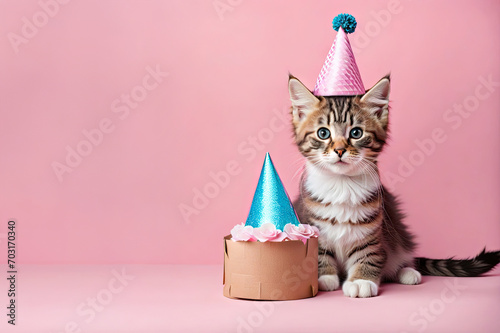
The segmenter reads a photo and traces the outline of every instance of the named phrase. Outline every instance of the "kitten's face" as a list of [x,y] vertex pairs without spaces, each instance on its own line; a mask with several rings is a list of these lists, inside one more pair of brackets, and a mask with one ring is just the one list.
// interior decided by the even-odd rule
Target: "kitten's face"
[[294,128],[296,142],[301,153],[313,164],[326,171],[352,176],[367,173],[374,169],[378,155],[381,151],[387,137],[388,115],[389,77],[385,77],[362,96],[347,96],[319,97],[315,96],[296,78],[290,76],[289,87],[292,104],[292,120]]

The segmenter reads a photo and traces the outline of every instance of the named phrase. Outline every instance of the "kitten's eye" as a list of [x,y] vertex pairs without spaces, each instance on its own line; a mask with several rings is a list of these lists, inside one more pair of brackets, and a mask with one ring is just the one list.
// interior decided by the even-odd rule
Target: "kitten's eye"
[[352,129],[351,129],[350,133],[350,137],[354,139],[358,139],[362,137],[363,133],[363,130],[361,128],[357,127],[356,127]]
[[325,140],[329,138],[330,136],[330,131],[326,128],[322,127],[324,128],[320,128],[317,133],[319,138],[323,140]]

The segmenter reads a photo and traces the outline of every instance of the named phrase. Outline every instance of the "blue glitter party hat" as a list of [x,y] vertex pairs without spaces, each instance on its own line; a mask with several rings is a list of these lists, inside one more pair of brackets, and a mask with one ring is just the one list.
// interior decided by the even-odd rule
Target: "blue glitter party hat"
[[259,227],[263,224],[269,222],[275,225],[276,228],[282,231],[286,224],[291,223],[297,226],[299,225],[299,221],[286,191],[274,166],[269,153],[267,153],[265,159],[255,193],[253,199],[250,211],[247,219],[245,225],[254,227],[255,228]]

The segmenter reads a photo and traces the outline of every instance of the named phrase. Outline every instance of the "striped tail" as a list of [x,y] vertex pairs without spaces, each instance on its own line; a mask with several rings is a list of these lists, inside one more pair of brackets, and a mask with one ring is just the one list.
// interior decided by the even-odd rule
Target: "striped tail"
[[432,259],[419,257],[415,259],[416,268],[422,275],[443,276],[470,277],[478,276],[491,270],[500,262],[500,251],[487,252],[484,248],[483,251],[473,258],[457,260],[452,258],[444,259]]

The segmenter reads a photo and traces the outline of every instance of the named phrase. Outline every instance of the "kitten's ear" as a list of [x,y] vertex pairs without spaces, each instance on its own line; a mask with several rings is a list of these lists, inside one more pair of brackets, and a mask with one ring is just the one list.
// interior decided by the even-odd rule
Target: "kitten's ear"
[[365,93],[361,99],[361,102],[366,105],[367,109],[380,120],[384,127],[387,126],[387,121],[389,106],[390,82],[390,74],[384,77]]
[[299,122],[305,118],[310,113],[314,110],[316,105],[320,101],[317,97],[313,95],[311,91],[294,76],[290,75],[288,84],[290,97],[292,104],[292,108],[293,120]]

